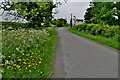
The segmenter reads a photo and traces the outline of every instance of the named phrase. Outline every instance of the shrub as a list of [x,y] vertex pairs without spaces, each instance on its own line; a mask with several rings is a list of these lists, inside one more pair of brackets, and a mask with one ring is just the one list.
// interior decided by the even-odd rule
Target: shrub
[[90,32],[93,26],[93,24],[89,24],[88,26],[87,24],[86,30],[88,30]]
[[[81,32],[85,31],[84,32],[94,35],[97,35],[109,38],[110,37],[115,37],[113,36],[119,37],[118,30],[119,26],[113,26],[115,25],[111,26],[107,25],[95,24],[80,24],[82,25],[73,26],[76,28],[73,28],[79,31],[83,31]],[[119,39],[118,38],[118,40],[119,40]]]
[[95,35],[97,35],[96,31],[99,27],[96,23],[95,25],[91,25],[93,26],[90,31],[90,34]]

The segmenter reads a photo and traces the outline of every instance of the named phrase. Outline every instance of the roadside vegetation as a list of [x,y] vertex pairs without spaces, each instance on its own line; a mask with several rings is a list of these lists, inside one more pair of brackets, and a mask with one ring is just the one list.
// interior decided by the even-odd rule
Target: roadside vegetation
[[[120,2],[114,2],[116,3],[112,2],[90,2],[90,8],[87,9],[84,17],[85,23],[80,25],[73,26],[71,30],[70,28],[69,31],[81,36],[86,37],[88,38],[96,41],[109,46],[120,50],[120,14],[119,16],[120,12],[119,13],[120,6],[117,5],[120,5]],[[102,5],[102,9],[101,7]]]
[[[96,34],[98,35],[92,35],[92,34],[87,31],[89,30],[86,31],[82,30],[82,31],[74,29],[68,29],[69,31],[80,36],[93,40],[105,45],[109,46],[116,49],[120,50],[120,46],[119,48],[120,44],[120,42],[118,38],[118,34],[112,37],[107,37],[103,36]],[[79,27],[80,27],[80,26],[79,25]],[[92,32],[92,31],[91,30],[91,32]]]
[[[2,77],[3,79],[14,78],[50,78],[52,75],[52,71],[54,56],[55,51],[56,47],[57,37],[57,32],[55,28],[51,26],[52,14],[52,9],[57,6],[55,5],[51,2],[43,2],[45,3],[37,2],[15,2],[17,3],[6,1],[1,3],[0,4],[4,6],[2,7],[0,6],[4,11],[2,14],[4,14],[5,11],[7,14],[5,17],[6,22],[2,22],[0,23],[2,30],[1,29],[2,35],[2,42],[1,40],[2,46],[2,53],[0,56],[2,56],[2,64],[0,64],[2,66],[2,70],[0,72],[2,72]],[[19,22],[24,22],[24,20],[28,20],[27,21],[26,23],[21,23]],[[11,18],[10,17],[10,20],[8,16],[15,16]],[[15,21],[17,22],[12,22],[12,20]],[[5,7],[8,6],[10,7]],[[15,9],[15,13],[14,11]]]
[[44,29],[40,30],[32,29],[24,29],[12,30],[4,29],[2,32],[2,45],[3,49],[2,50],[3,58],[2,62],[3,74],[3,78],[47,78],[51,76],[52,74],[52,73],[53,55],[56,47],[57,35],[57,31],[53,29]]
[[58,27],[61,27],[68,26],[66,19],[60,18],[58,19],[56,19],[52,20],[52,24]]

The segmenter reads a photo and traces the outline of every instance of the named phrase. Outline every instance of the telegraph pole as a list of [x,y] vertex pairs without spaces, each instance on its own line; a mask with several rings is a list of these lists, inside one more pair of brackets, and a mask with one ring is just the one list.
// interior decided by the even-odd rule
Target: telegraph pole
[[72,29],[72,15],[71,13],[71,16],[70,25]]

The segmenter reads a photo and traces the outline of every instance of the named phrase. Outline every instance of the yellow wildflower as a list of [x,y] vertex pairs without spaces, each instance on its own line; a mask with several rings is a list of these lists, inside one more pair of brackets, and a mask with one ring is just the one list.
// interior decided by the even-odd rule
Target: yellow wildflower
[[26,64],[26,62],[23,62],[23,64]]
[[31,65],[28,65],[28,67],[31,67]]
[[19,65],[15,66],[19,68],[20,66]]
[[42,60],[42,58],[39,59]]
[[18,61],[21,61],[21,59],[18,59]]
[[41,63],[41,61],[37,62],[40,63]]
[[13,65],[16,66],[16,64]]
[[26,54],[26,56],[29,56],[31,54]]

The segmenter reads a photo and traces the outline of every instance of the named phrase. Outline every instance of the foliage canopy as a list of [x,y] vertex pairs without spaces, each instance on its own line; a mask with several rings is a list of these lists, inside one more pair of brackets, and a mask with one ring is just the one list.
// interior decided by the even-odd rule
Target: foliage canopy
[[120,5],[119,7],[120,3],[120,2],[115,2],[117,3],[111,2],[92,2],[93,5],[89,8],[88,8],[86,13],[84,17],[85,17],[85,22],[87,23],[91,23],[100,24],[98,23],[102,24],[117,25],[119,25],[120,21],[119,22],[120,16]]
[[[4,9],[4,11],[8,12],[7,13],[7,16],[13,15],[14,17],[12,18],[14,19],[10,19],[15,21],[16,19],[16,21],[21,18],[23,21],[24,19],[28,21],[29,25],[28,27],[36,27],[40,26],[40,28],[42,23],[46,24],[46,26],[50,26],[49,25],[50,22],[48,24],[48,20],[49,21],[51,21],[52,17],[52,9],[56,7],[57,6],[52,3],[54,2],[15,2],[17,3],[13,2],[9,2],[9,0],[6,5],[5,2],[1,3],[1,5],[5,5],[7,6],[2,6],[4,7],[0,6],[0,7]],[[9,19],[6,20],[11,20]],[[8,6],[10,7],[7,7]]]

